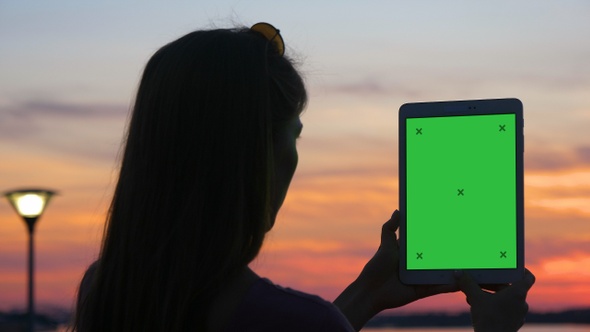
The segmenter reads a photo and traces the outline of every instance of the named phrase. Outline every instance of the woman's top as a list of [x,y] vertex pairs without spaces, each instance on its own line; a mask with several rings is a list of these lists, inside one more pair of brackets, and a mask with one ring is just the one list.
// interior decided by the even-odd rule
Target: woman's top
[[[319,297],[276,285],[266,278],[258,278],[252,285],[241,300],[224,332],[268,332],[272,331],[291,332],[299,332],[303,331],[310,332],[320,331],[325,332],[346,332],[355,331],[346,318],[335,305]],[[86,296],[90,287],[91,281],[96,269],[97,262],[94,262],[87,270],[81,283],[78,298],[78,306]]]
[[233,317],[224,332],[247,332],[251,331],[264,332],[268,331],[295,332],[305,331],[310,332],[318,331],[331,332],[344,332],[355,331],[346,318],[335,305],[324,300],[319,297],[276,285],[266,278],[259,278],[250,288],[238,306]]

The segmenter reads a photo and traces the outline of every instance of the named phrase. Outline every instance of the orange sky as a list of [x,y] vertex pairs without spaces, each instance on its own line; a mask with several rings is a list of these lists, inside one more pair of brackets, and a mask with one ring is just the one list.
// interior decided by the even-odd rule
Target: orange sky
[[[220,1],[206,6],[188,5],[181,10],[153,3],[138,11],[129,5],[117,11],[101,3],[84,5],[58,1],[34,7],[8,1],[0,5],[0,126],[0,191],[26,187],[41,187],[59,191],[36,226],[36,296],[39,304],[71,307],[80,276],[98,253],[104,218],[116,176],[117,157],[128,110],[143,65],[159,46],[194,28],[211,26],[217,17],[239,16],[244,25],[265,19],[279,27],[287,44],[287,53],[299,60],[309,88],[310,104],[302,119],[305,128],[298,146],[301,162],[278,220],[253,268],[277,283],[332,299],[356,276],[378,246],[381,226],[397,206],[397,110],[401,104],[413,101],[518,97],[524,102],[525,138],[526,264],[538,279],[528,298],[532,310],[551,310],[590,305],[590,56],[590,45],[579,41],[590,40],[589,6],[585,3],[498,2],[474,5],[460,0],[452,10],[437,3],[428,8],[418,4],[396,5],[392,2],[340,3],[305,1],[270,8],[253,2]],[[24,306],[26,295],[26,234],[24,225],[4,199],[0,201],[0,310]],[[402,310],[466,310],[462,295],[451,294],[420,301]]]
[[[252,265],[255,270],[278,283],[333,299],[359,272],[378,246],[380,226],[397,206],[396,158],[387,154],[393,147],[379,151],[378,144],[370,145],[363,151],[352,143],[342,148],[351,150],[349,155],[338,150],[326,151],[310,137],[304,136],[299,146],[302,161],[321,151],[326,159],[334,158],[334,170],[315,170],[302,162],[304,170],[297,174],[275,228],[269,235],[261,256]],[[38,160],[31,158],[17,158],[11,163],[1,163],[0,173],[12,175],[3,179],[10,189],[23,184],[39,184],[60,190],[60,195],[53,199],[39,223],[36,236],[37,264],[37,298],[39,303],[70,305],[79,279],[84,269],[96,256],[113,174],[112,167],[99,167],[45,156]],[[537,275],[537,283],[529,295],[532,309],[545,310],[590,305],[590,229],[589,218],[590,166],[551,170],[526,170],[526,265]],[[4,200],[0,210],[1,229],[0,237],[0,290],[2,306],[22,306],[25,300],[26,246],[25,227]],[[438,298],[421,301],[404,309],[415,310],[466,309],[461,295],[445,295]],[[353,158],[360,164],[351,169],[336,165],[350,165],[346,160]],[[35,165],[44,165],[39,170]],[[18,174],[32,174],[25,177]]]

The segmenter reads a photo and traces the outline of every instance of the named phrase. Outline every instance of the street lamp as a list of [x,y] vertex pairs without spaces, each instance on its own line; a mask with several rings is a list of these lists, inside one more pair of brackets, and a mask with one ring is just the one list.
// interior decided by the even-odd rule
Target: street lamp
[[23,219],[26,223],[29,236],[28,275],[28,331],[32,332],[34,325],[34,305],[33,272],[34,262],[33,257],[33,241],[34,227],[36,222],[43,212],[50,199],[56,193],[52,191],[40,189],[28,189],[24,190],[15,190],[4,193],[4,195],[17,212]]

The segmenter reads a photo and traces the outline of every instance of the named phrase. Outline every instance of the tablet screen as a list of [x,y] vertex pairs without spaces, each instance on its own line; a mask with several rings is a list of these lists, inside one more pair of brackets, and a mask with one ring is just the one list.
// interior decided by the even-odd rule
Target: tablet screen
[[406,260],[408,270],[480,269],[511,269],[517,267],[517,239],[516,136],[516,114],[489,114],[479,115],[423,117],[406,119],[406,232],[407,243]]

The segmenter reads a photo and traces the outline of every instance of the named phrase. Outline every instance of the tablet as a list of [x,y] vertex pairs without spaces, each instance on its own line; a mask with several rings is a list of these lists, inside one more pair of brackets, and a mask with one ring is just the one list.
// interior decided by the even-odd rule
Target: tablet
[[399,113],[400,248],[400,280],[407,284],[446,284],[454,282],[453,274],[455,270],[465,270],[480,284],[508,283],[521,279],[524,275],[523,157],[524,147],[522,103],[517,99],[493,99],[435,102],[409,103],[401,106]]

